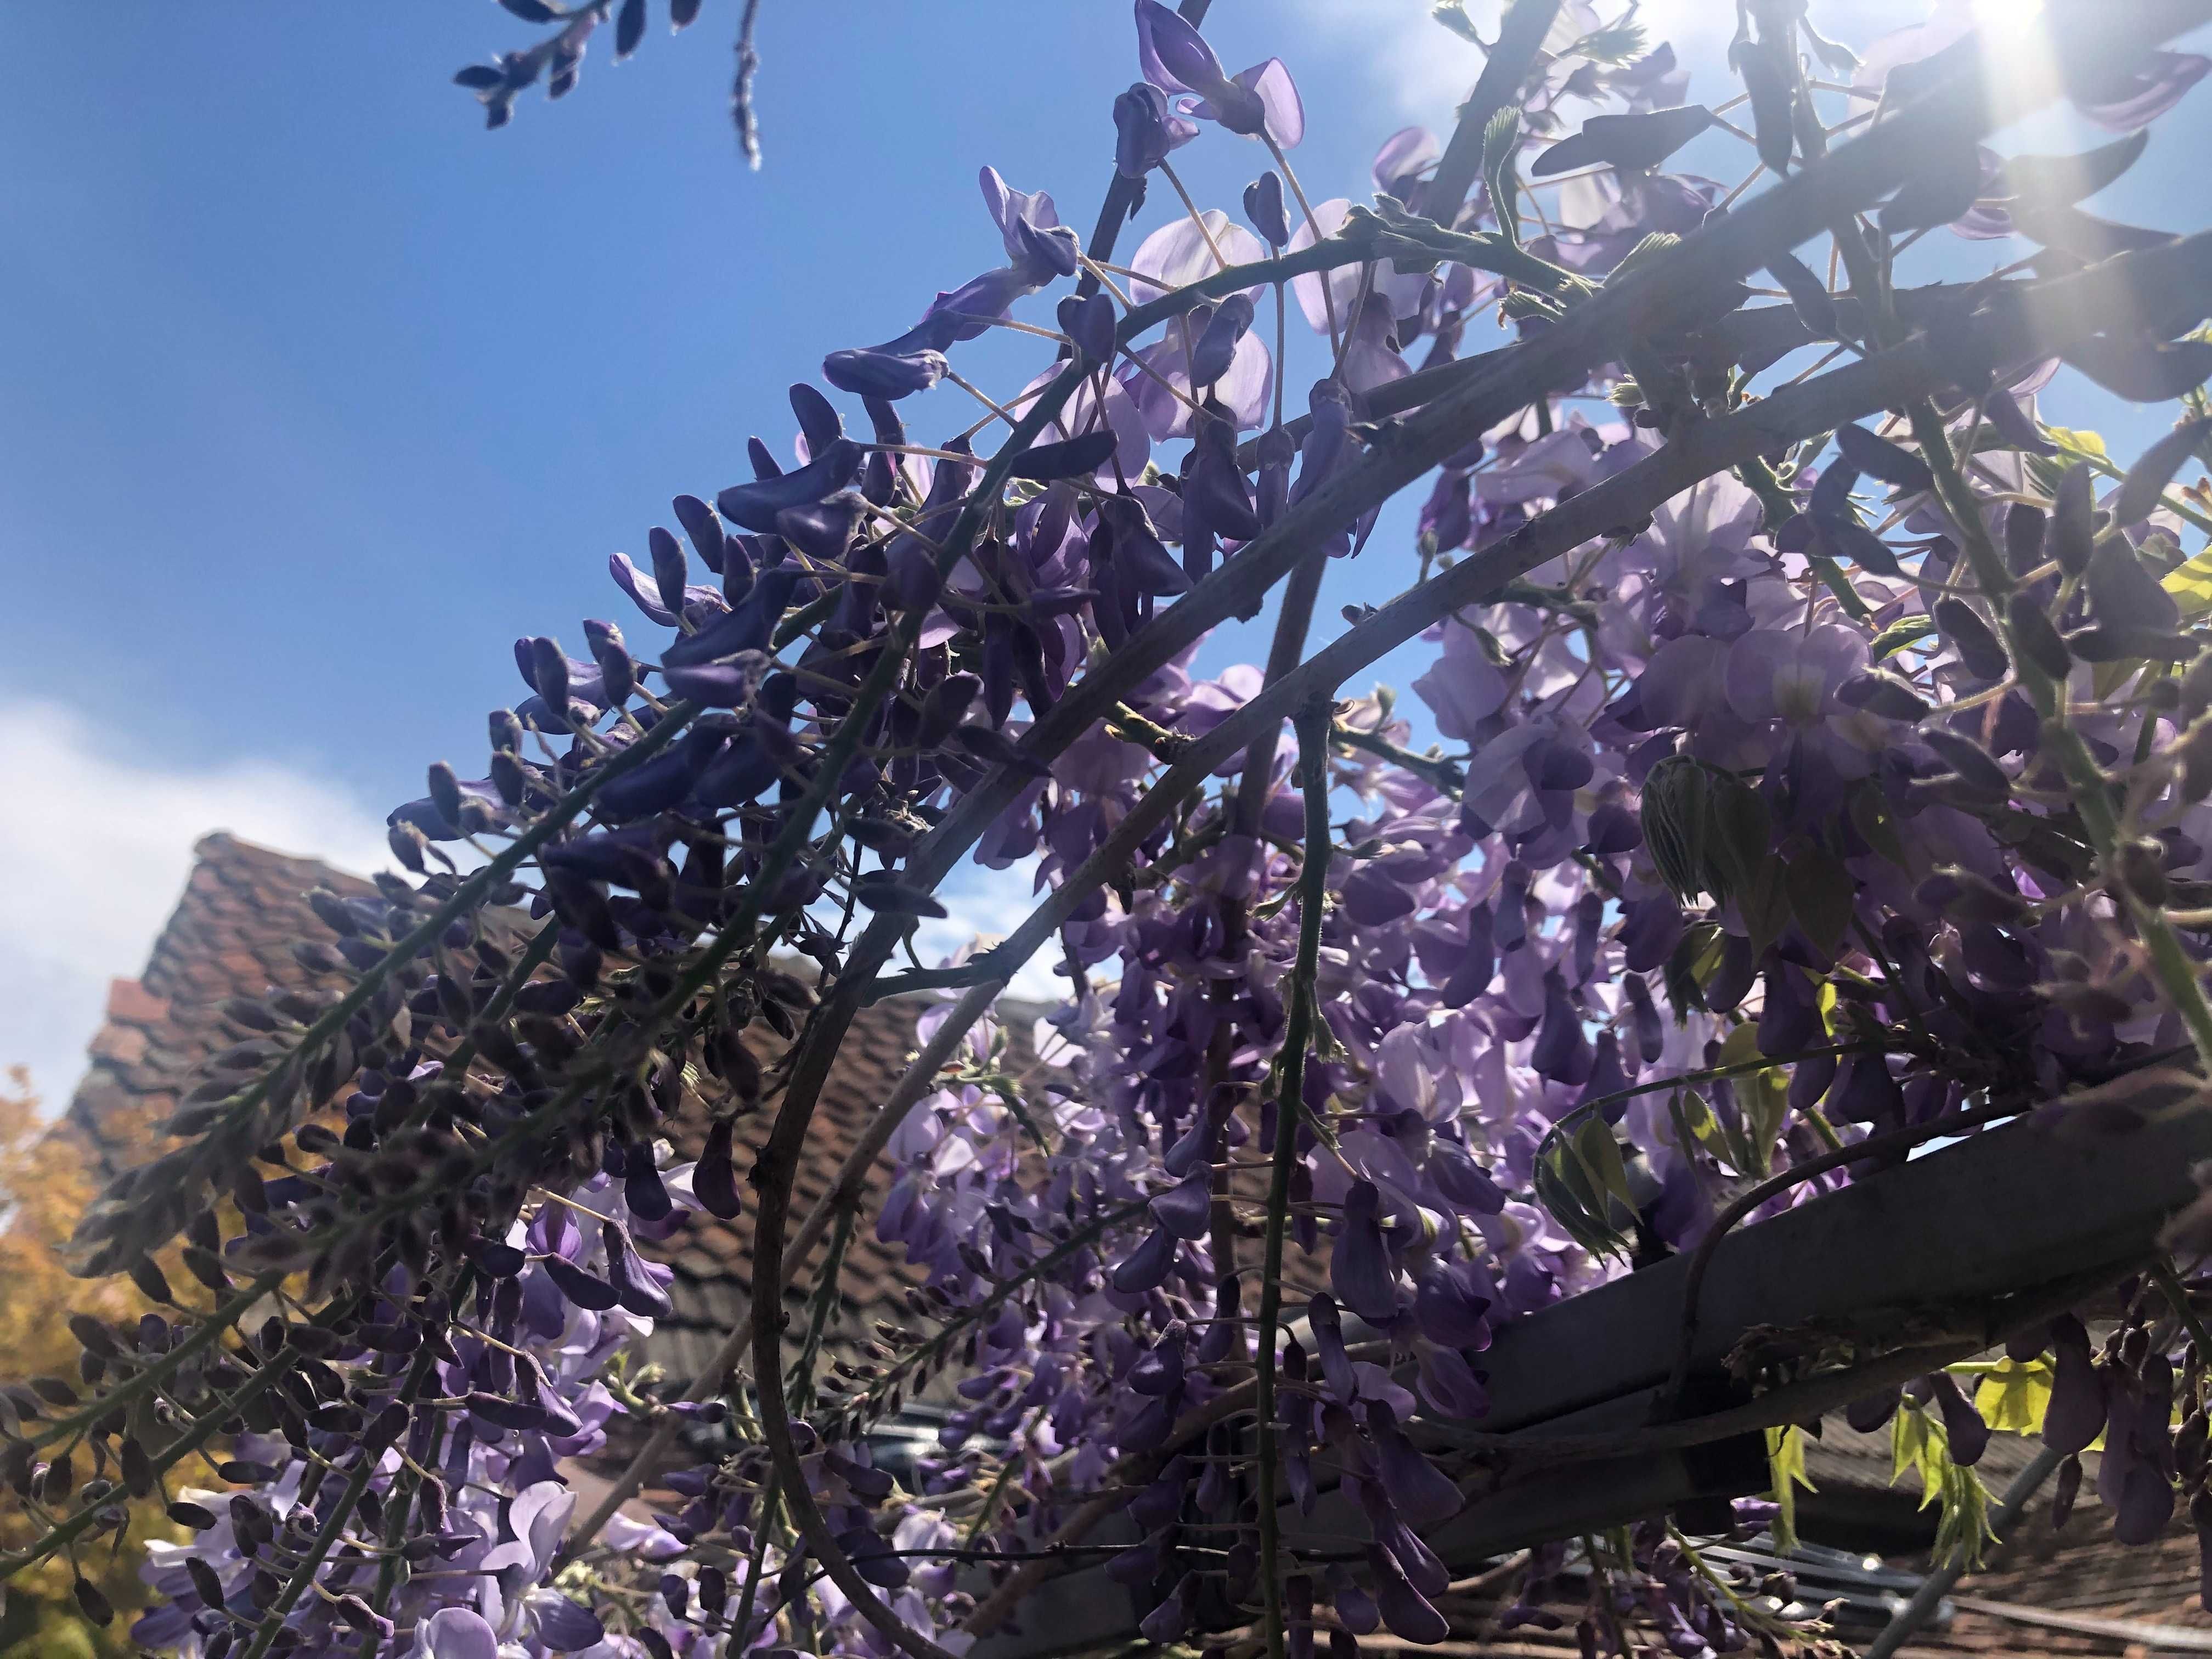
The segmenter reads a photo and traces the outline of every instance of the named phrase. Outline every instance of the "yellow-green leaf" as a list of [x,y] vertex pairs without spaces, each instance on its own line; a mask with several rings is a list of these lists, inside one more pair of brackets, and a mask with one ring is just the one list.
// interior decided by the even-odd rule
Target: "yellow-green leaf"
[[2108,459],[2108,453],[2102,435],[2093,430],[2068,428],[2052,424],[2043,427],[2044,434],[2061,449],[2075,455]]
[[1852,826],[1874,852],[1900,869],[1910,870],[1902,841],[1899,836],[1887,799],[1878,786],[1868,781],[1855,787],[1849,804]]
[[1801,1427],[1794,1425],[1768,1428],[1765,1432],[1771,1485],[1771,1495],[1779,1511],[1770,1527],[1776,1553],[1786,1556],[1796,1548],[1797,1540],[1795,1527],[1795,1490],[1801,1486],[1808,1491],[1817,1490],[1806,1474],[1805,1434]]
[[1895,622],[1883,629],[1872,641],[1869,649],[1872,660],[1879,662],[1917,641],[1936,632],[1935,623],[1929,617],[1923,615]]
[[2185,618],[2195,618],[2212,611],[2212,549],[2207,549],[2169,573],[2164,580],[2164,586],[2174,596]]
[[1982,1376],[1974,1401],[1991,1430],[2021,1435],[2039,1435],[2051,1391],[2052,1377],[2051,1368],[2042,1361],[2020,1362],[2007,1359]]
[[1627,1216],[1633,1217],[1636,1209],[1620,1152],[1609,1123],[1595,1115],[1584,1121],[1574,1137],[1573,1146],[1599,1191],[1618,1200]]
[[2112,702],[2130,681],[2148,665],[2142,659],[2123,659],[2094,665],[2092,675],[2093,699],[2098,702]]

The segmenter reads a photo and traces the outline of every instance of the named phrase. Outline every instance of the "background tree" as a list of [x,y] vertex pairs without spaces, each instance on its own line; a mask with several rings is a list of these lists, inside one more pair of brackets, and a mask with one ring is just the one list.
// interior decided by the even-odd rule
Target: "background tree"
[[[10,1067],[0,1092],[0,1200],[7,1206],[0,1233],[0,1331],[7,1334],[0,1382],[26,1386],[42,1376],[79,1382],[80,1342],[69,1328],[70,1311],[81,1310],[116,1322],[136,1317],[148,1304],[128,1279],[88,1285],[70,1274],[63,1252],[71,1232],[98,1188],[82,1140],[52,1128],[24,1067]],[[131,1650],[121,1629],[104,1629],[85,1619],[72,1593],[72,1573],[64,1561],[53,1559],[10,1581],[4,1619],[0,1619],[0,1650],[56,1656],[80,1654],[118,1655]],[[148,1593],[139,1577],[140,1553],[136,1546],[114,1552],[95,1547],[82,1560],[100,1592],[113,1607],[127,1612],[144,1607]],[[0,1549],[21,1549],[40,1531],[27,1514],[0,1510]],[[133,1537],[176,1535],[151,1503],[134,1515]]]

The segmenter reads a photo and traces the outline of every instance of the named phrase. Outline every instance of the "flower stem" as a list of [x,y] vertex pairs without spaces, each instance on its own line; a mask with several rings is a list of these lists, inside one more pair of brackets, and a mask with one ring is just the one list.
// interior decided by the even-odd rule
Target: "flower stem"
[[1212,233],[1187,189],[1169,163],[1162,160],[1158,167],[1176,191],[1215,261],[1218,270],[1228,270],[1230,263],[1223,254]]
[[[319,1531],[257,1627],[242,1659],[264,1659],[287,1618],[331,1551],[382,1461],[364,1447],[351,1474],[324,1517]],[[439,1352],[434,1345],[425,1344],[415,1358],[396,1397],[403,1404],[411,1405],[428,1384]],[[456,1300],[464,1293],[468,1270],[465,1268],[453,1291]]]
[[[2109,870],[2125,833],[2107,781],[2082,738],[2067,720],[2065,687],[2044,672],[2017,639],[2001,599],[2012,590],[2013,580],[1983,520],[1980,503],[1959,467],[1946,428],[1929,398],[1914,398],[1908,410],[1912,432],[1935,482],[1937,495],[1959,530],[1967,555],[2021,679],[2043,720],[2043,738],[2063,776],[2089,840]],[[2188,954],[2164,914],[2117,881],[2110,890],[2129,915],[2144,945],[2147,966],[2187,1030],[2203,1066],[2212,1072],[2212,1001],[2207,1001],[2197,964]]]
[[1264,1267],[1259,1305],[1255,1411],[1258,1425],[1257,1517],[1268,1649],[1271,1659],[1285,1659],[1286,1638],[1279,1559],[1277,1482],[1279,1456],[1275,1429],[1276,1346],[1281,1305],[1280,1277],[1303,1117],[1305,1064],[1316,1006],[1315,989],[1331,852],[1328,812],[1328,742],[1332,701],[1318,696],[1303,707],[1295,719],[1305,805],[1304,860],[1298,877],[1299,933],[1286,1009],[1286,1027],[1281,1050],[1272,1170],[1265,1223]]
[[[1291,187],[1317,248],[1326,240],[1295,173],[1276,139],[1263,130],[1260,136]],[[1333,361],[1340,361],[1344,347],[1328,279],[1324,276],[1322,280],[1322,291],[1331,343]]]

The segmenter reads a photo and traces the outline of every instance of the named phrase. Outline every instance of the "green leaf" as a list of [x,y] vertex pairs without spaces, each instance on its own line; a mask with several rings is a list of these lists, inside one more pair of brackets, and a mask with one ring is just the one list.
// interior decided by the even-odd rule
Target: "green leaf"
[[1911,873],[1911,868],[1886,797],[1877,784],[1866,781],[1855,787],[1850,802],[1850,824],[1875,853],[1899,868]]
[[1547,1212],[1583,1248],[1596,1256],[1621,1253],[1624,1243],[1606,1224],[1599,1209],[1600,1197],[1579,1155],[1565,1144],[1558,1146],[1535,1164],[1533,1182],[1536,1198]]
[[2023,1435],[2039,1435],[2052,1386],[2052,1369],[2043,1361],[2021,1362],[2007,1359],[1983,1376],[1975,1395],[1976,1405],[1992,1431]]
[[1432,19],[1468,43],[1479,46],[1485,44],[1473,21],[1467,15],[1464,0],[1438,0],[1431,11]]
[[2095,862],[2095,854],[2079,833],[2079,823],[2071,814],[2044,817],[2014,811],[1990,814],[1984,818],[1996,841],[2019,852],[2029,863],[2071,884],[2086,880]]
[[1704,1098],[1694,1091],[1678,1089],[1670,1095],[1668,1107],[1670,1118],[1674,1127],[1676,1145],[1686,1152],[1696,1143],[1711,1147],[1722,1143],[1720,1127]]
[[2109,459],[2107,448],[2100,434],[2093,430],[2068,428],[2054,425],[2047,425],[2043,428],[2044,435],[2065,453],[2078,457],[2093,457],[2099,459]]
[[[1893,1470],[1890,1484],[1894,1486],[1909,1471],[1920,1475],[1923,1495],[1923,1508],[1931,1490],[1926,1463],[1929,1441],[1928,1418],[1917,1406],[1901,1405],[1892,1422]],[[1936,1480],[1940,1483],[1940,1472]]]
[[1645,54],[1647,34],[1641,24],[1620,23],[1595,31],[1577,41],[1568,55],[1588,58],[1593,62],[1608,64],[1625,64]]
[[1829,957],[1836,956],[1851,918],[1858,884],[1843,862],[1820,847],[1814,846],[1801,850],[1786,866],[1786,886],[1790,908],[1806,936]]
[[1737,1081],[1736,1096],[1744,1110],[1753,1155],[1745,1172],[1763,1179],[1771,1168],[1773,1149],[1777,1146],[1788,1111],[1788,1073],[1780,1067],[1769,1067]]
[[2148,665],[2143,659],[2122,659],[2094,665],[2092,675],[2093,701],[2099,702],[2111,702],[2116,698],[2123,688]]
[[1510,104],[1492,116],[1484,130],[1483,171],[1501,237],[1516,250],[1520,246],[1517,199],[1518,175],[1515,162],[1521,131],[1520,111]]
[[1747,928],[1753,957],[1762,957],[1789,924],[1792,909],[1787,885],[1787,868],[1780,859],[1770,854],[1759,865],[1750,883],[1736,893],[1738,909]]
[[1940,1518],[1932,1559],[1939,1564],[1956,1560],[1970,1568],[1979,1565],[1984,1547],[1991,1535],[1987,1521],[1987,1493],[1975,1471],[1958,1467],[1951,1459],[1944,1431],[1924,1408],[1908,1402],[1900,1407],[1893,1421],[1893,1486],[1909,1468],[1918,1474],[1922,1492],[1921,1508],[1938,1507]]
[[1648,852],[1659,878],[1679,900],[1688,901],[1706,887],[1711,798],[1709,774],[1700,763],[1684,755],[1663,758],[1649,771],[1642,788],[1639,818]]
[[1795,1522],[1795,1490],[1801,1486],[1809,1492],[1817,1490],[1806,1474],[1805,1433],[1801,1427],[1793,1425],[1765,1429],[1771,1498],[1779,1510],[1771,1527],[1775,1553],[1785,1556],[1795,1551],[1798,1542]]
[[1755,884],[1771,852],[1771,818],[1758,791],[1741,780],[1723,774],[1709,773],[1706,844],[1707,885],[1715,899],[1724,902],[1732,896],[1748,891]]
[[[1744,1129],[1733,1141],[1735,1166],[1740,1175],[1762,1179],[1769,1173],[1771,1151],[1786,1109],[1788,1074],[1780,1067],[1766,1066],[1740,1073],[1729,1079]],[[1719,1066],[1748,1066],[1761,1060],[1755,1023],[1748,1022],[1735,1026],[1723,1043],[1713,1062]]]
[[998,1097],[1018,1125],[1039,1151],[1049,1154],[1051,1144],[1021,1099],[1011,1079],[1003,1076],[994,1076],[988,1080],[988,1086],[992,1093]]
[[2110,504],[2113,525],[2124,526],[2144,519],[2161,504],[2165,488],[2197,452],[2212,422],[2197,419],[2185,422],[2154,442],[2130,470]]
[[1604,280],[1607,284],[1679,246],[1681,239],[1672,233],[1654,232],[1647,234],[1628,252]]
[[1632,1220],[1637,1210],[1619,1146],[1610,1125],[1595,1112],[1577,1130],[1571,1143],[1598,1190],[1620,1202],[1626,1220]]
[[1925,614],[1897,621],[1883,629],[1870,643],[1870,659],[1878,662],[1936,631],[1934,622]]
[[2212,548],[2206,549],[2167,574],[2164,580],[2164,587],[2174,596],[2185,619],[2193,620],[2212,611]]
[[2060,453],[2051,457],[2029,453],[2025,456],[2029,480],[2039,492],[2048,496],[2056,494],[2058,480],[2071,465],[2085,459],[2110,465],[2105,442],[2098,433],[2047,425],[2042,428],[2043,435],[2058,447]]

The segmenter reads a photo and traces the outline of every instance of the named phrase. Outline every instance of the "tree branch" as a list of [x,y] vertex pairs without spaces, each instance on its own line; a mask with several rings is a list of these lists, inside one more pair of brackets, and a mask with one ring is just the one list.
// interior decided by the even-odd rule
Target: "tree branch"
[[1468,100],[1460,108],[1456,127],[1434,174],[1421,191],[1421,207],[1425,215],[1449,229],[1481,168],[1486,131],[1491,119],[1510,102],[1515,101],[1560,9],[1560,0],[1512,0],[1501,20],[1499,35]]
[[1257,1482],[1260,1573],[1265,1601],[1267,1644],[1272,1659],[1284,1659],[1286,1641],[1280,1572],[1276,1485],[1279,1462],[1274,1390],[1284,1248],[1304,1114],[1304,1079],[1316,1009],[1315,988],[1333,847],[1328,817],[1330,702],[1319,693],[1299,710],[1297,724],[1305,809],[1304,860],[1297,886],[1299,916],[1297,952],[1290,979],[1274,1121],[1275,1139],[1265,1220],[1264,1266],[1259,1297],[1255,1408],[1258,1428]]

